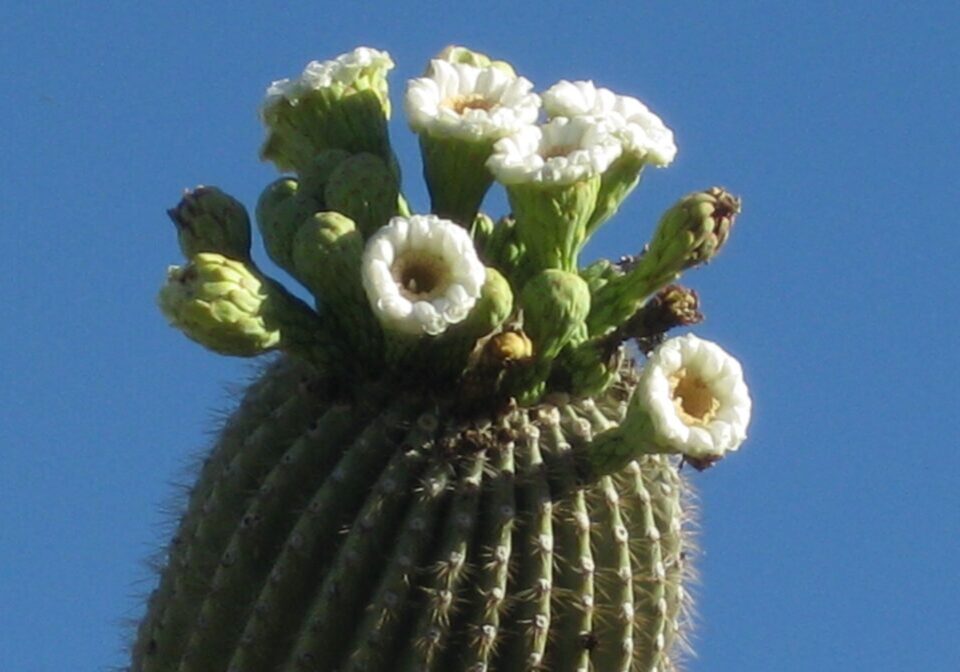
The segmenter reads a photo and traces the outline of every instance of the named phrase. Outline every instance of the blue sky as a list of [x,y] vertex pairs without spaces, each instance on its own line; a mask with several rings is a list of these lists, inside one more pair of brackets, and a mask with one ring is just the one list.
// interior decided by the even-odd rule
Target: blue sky
[[[697,333],[721,343],[743,361],[756,406],[750,439],[740,453],[694,478],[703,507],[696,672],[755,670],[955,670],[960,656],[960,511],[957,409],[960,331],[957,270],[960,145],[960,5],[949,2],[731,2],[462,3],[6,3],[0,11],[0,249],[4,250],[0,367],[0,671],[103,670],[123,663],[124,619],[136,617],[152,580],[142,561],[164,544],[170,521],[163,509],[206,440],[216,413],[230,406],[225,390],[251,373],[250,363],[207,354],[167,327],[153,303],[166,266],[180,257],[165,213],[186,186],[216,183],[250,205],[275,173],[255,156],[263,134],[255,112],[267,83],[362,44],[389,50],[395,61],[393,100],[439,48],[458,42],[509,60],[542,90],[561,78],[585,79],[641,98],[675,130],[680,154],[672,167],[653,173],[590,248],[590,256],[616,257],[639,249],[661,210],[689,191],[720,183],[744,197],[744,211],[728,247],[713,264],[684,278],[700,292],[707,318]],[[425,207],[415,143],[399,113],[391,124],[411,200]]]

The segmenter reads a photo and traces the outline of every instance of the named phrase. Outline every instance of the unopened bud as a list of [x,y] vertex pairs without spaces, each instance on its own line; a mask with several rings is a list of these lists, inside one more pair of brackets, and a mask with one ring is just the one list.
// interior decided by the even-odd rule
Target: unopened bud
[[475,67],[482,68],[493,67],[501,70],[511,76],[515,77],[516,73],[513,67],[505,61],[494,60],[485,54],[477,52],[463,46],[449,45],[438,54],[434,59],[445,61],[452,63],[459,63]]
[[216,187],[200,186],[191,190],[187,190],[178,205],[167,212],[177,229],[179,245],[185,257],[189,258],[201,252],[213,252],[237,259],[246,259],[250,257],[251,237],[251,227],[248,214],[241,203]]
[[340,212],[353,220],[364,237],[368,238],[398,214],[399,185],[395,174],[380,157],[367,153],[360,153],[352,156],[341,162],[331,172],[324,189],[324,202],[326,209]]
[[647,254],[662,257],[662,264],[672,266],[676,272],[707,262],[718,253],[727,240],[736,217],[741,211],[741,200],[719,187],[714,187],[704,191],[692,193],[682,199],[665,213],[652,240]]
[[267,295],[261,280],[241,262],[213,253],[201,253],[194,256],[186,266],[169,268],[166,283],[161,290],[158,299],[161,310],[170,322],[191,339],[221,354],[247,357],[259,355],[277,345],[280,339],[280,330],[267,326],[263,316],[263,310]]

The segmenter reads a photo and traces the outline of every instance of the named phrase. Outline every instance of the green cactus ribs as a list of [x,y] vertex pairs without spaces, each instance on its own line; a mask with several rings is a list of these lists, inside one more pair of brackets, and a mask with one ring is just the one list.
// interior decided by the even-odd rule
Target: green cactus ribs
[[598,400],[574,400],[562,395],[528,408],[513,407],[492,420],[468,421],[453,418],[438,400],[425,397],[375,403],[332,401],[316,394],[324,387],[311,366],[282,358],[250,392],[211,454],[208,470],[194,492],[163,579],[151,599],[134,648],[133,670],[457,670],[498,669],[672,669],[687,611],[690,546],[686,488],[671,457],[647,455],[615,475],[584,484],[576,463],[577,451],[623,418],[631,382],[617,384]]
[[[674,672],[689,645],[692,506],[680,464],[705,470],[745,441],[752,406],[739,363],[716,344],[675,330],[702,322],[700,296],[677,283],[679,276],[715,258],[730,236],[741,201],[720,187],[692,192],[666,211],[634,258],[581,265],[583,247],[651,171],[670,164],[676,152],[672,132],[641,101],[583,82],[562,81],[540,94],[511,65],[460,46],[444,49],[407,88],[403,107],[421,148],[430,209],[417,214],[404,195],[401,172],[387,133],[389,54],[366,48],[307,66],[299,78],[272,83],[260,113],[268,134],[260,155],[285,173],[263,189],[253,216],[270,260],[304,288],[305,302],[268,275],[251,256],[252,221],[242,203],[215,187],[198,187],[170,211],[185,263],[170,268],[158,301],[166,320],[188,338],[221,355],[274,358],[216,440],[188,500],[133,646],[130,672]],[[493,216],[482,211],[485,194],[496,185],[504,189],[512,211]]]

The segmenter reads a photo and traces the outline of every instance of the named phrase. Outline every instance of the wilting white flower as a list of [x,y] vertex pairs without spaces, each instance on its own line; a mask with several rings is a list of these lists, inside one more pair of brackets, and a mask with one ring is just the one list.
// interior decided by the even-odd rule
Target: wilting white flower
[[395,66],[387,52],[365,47],[358,47],[352,51],[341,55],[333,60],[309,62],[298,79],[285,79],[274,81],[267,89],[264,107],[269,107],[282,98],[295,104],[303,93],[313,90],[328,88],[337,84],[346,87],[355,85],[362,79],[369,79],[381,96],[385,98],[387,94],[384,74]]
[[440,334],[449,326],[465,319],[479,297],[487,272],[477,255],[469,234],[461,226],[433,215],[415,215],[410,217],[395,217],[371,237],[367,243],[362,260],[362,280],[365,291],[376,316],[387,329],[413,334]]
[[526,126],[515,133],[498,141],[494,146],[494,153],[486,163],[497,180],[505,184],[538,183],[566,185],[603,173],[622,152],[620,142],[610,134],[607,126],[588,117],[567,118],[558,117],[541,126]]
[[591,81],[570,82],[563,79],[543,94],[543,102],[548,115],[570,117],[588,116],[603,120],[609,124],[612,132],[623,144],[624,152],[637,154],[653,165],[666,166],[674,160],[677,150],[672,131],[640,101],[633,97],[618,95],[608,89],[596,87]]
[[637,402],[651,417],[656,443],[692,458],[714,460],[737,448],[745,439],[751,413],[751,402],[739,362],[716,344],[689,334],[667,340],[655,350],[646,363],[635,392]]
[[405,108],[411,128],[418,133],[469,140],[496,140],[536,121],[539,112],[540,97],[530,91],[534,85],[526,78],[513,76],[500,67],[479,67],[440,60],[431,60],[428,76],[410,80],[405,97]]

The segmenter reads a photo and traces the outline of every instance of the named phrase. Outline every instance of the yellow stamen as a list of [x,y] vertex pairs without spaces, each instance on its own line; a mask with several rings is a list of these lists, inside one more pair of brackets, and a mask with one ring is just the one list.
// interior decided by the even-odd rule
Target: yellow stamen
[[468,109],[478,109],[488,111],[497,105],[493,101],[487,100],[482,94],[470,94],[457,96],[444,100],[441,105],[448,108],[461,115]]
[[704,425],[710,422],[715,416],[720,404],[707,384],[700,377],[693,375],[689,375],[686,369],[680,369],[670,379],[674,402],[679,416],[684,423],[690,425]]

